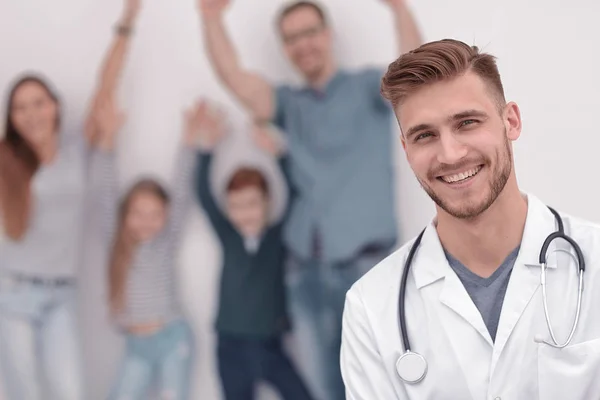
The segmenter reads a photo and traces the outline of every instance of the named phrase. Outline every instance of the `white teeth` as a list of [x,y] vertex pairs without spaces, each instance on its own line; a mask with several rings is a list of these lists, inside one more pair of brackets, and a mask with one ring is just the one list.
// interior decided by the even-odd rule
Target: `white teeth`
[[468,178],[475,175],[476,174],[480,171],[481,167],[482,166],[477,167],[470,170],[466,171],[453,175],[447,176],[443,176],[442,178],[445,182],[450,183],[454,183]]

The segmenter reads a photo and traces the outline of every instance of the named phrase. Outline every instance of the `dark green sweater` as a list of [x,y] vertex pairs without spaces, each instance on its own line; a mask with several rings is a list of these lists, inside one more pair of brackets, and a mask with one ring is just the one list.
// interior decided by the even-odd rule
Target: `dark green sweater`
[[284,270],[285,252],[282,235],[282,227],[292,197],[287,159],[286,157],[280,158],[279,164],[290,188],[290,198],[286,212],[280,222],[268,227],[262,236],[258,250],[254,253],[248,252],[244,244],[244,239],[220,209],[211,191],[210,180],[212,157],[211,153],[199,153],[199,168],[197,189],[200,202],[212,224],[222,244],[223,250],[223,264],[221,276],[218,314],[216,324],[217,332],[222,333],[260,338],[278,335],[289,329],[289,320],[287,314],[284,281]]

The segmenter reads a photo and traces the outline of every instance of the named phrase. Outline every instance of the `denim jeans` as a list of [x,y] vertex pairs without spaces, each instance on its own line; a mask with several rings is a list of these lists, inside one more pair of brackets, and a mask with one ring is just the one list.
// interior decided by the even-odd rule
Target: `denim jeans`
[[126,334],[126,349],[117,378],[110,397],[111,400],[147,400],[151,388],[156,387],[160,400],[187,400],[189,396],[190,376],[194,350],[193,339],[193,334],[187,322],[183,320],[177,320],[167,325],[157,332],[149,335]]
[[348,261],[335,263],[325,263],[318,260],[306,260],[290,259],[287,275],[288,298],[295,342],[298,349],[300,368],[316,398],[323,400],[345,400],[345,390],[341,374],[339,362],[341,342],[342,318],[346,293],[355,282],[391,252],[391,247],[362,254]]
[[0,351],[5,390],[8,400],[55,400],[83,400],[83,381],[75,306],[75,287],[71,285],[53,286],[16,281],[9,277],[0,276]]
[[281,338],[277,337],[267,339],[249,338],[220,334],[218,342],[218,364],[220,377],[225,400],[254,400],[256,385],[262,381],[270,383],[279,393],[282,400],[309,400],[313,399],[304,383],[298,374],[294,366],[284,351]]

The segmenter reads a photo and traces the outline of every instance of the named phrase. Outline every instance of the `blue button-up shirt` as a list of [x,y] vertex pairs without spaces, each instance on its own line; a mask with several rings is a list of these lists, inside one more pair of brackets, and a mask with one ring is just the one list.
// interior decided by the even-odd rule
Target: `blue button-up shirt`
[[298,192],[284,234],[287,245],[296,256],[307,259],[312,257],[315,236],[318,232],[321,258],[328,262],[349,259],[367,245],[392,245],[397,239],[397,233],[394,202],[393,156],[391,126],[393,113],[391,108],[379,92],[382,70],[367,69],[357,72],[339,71],[320,92],[311,88],[293,88],[286,85],[276,88],[276,108],[274,123],[286,132],[291,160],[291,175]]

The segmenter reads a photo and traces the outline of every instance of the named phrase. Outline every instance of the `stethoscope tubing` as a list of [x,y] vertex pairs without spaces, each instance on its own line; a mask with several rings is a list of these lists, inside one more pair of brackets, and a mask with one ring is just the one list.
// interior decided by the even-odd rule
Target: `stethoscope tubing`
[[[550,234],[544,242],[540,251],[539,261],[542,266],[542,284],[544,295],[544,310],[549,329],[554,342],[554,347],[565,347],[569,342],[573,335],[579,319],[579,313],[581,302],[581,294],[583,286],[583,274],[585,270],[585,262],[583,254],[579,245],[570,237],[565,234],[563,221],[558,212],[551,207],[547,206],[553,214],[557,224],[557,231]],[[545,275],[546,255],[549,247],[552,241],[559,238],[565,240],[572,246],[575,251],[578,263],[579,282],[578,299],[578,305],[573,328],[566,343],[561,345],[557,344],[550,322],[545,297]],[[401,278],[398,303],[399,307],[398,311],[400,331],[404,349],[406,353],[411,352],[411,348],[407,330],[405,308],[406,288],[409,271],[416,253],[426,229],[426,227],[418,236],[412,245],[405,263]]]

